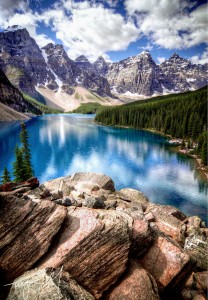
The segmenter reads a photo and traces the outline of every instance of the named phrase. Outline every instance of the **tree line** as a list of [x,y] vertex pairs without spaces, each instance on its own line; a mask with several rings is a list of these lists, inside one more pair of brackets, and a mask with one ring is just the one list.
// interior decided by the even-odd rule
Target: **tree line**
[[[26,180],[32,177],[34,172],[32,167],[31,160],[31,153],[28,140],[29,138],[27,129],[25,123],[21,123],[21,131],[19,135],[21,146],[16,145],[15,152],[15,160],[13,164],[13,171],[14,181],[17,182],[21,182]],[[1,177],[1,181],[3,184],[11,181],[11,176],[7,168],[5,166],[3,173]]]
[[188,141],[190,149],[194,144],[198,145],[195,148],[195,153],[201,156],[203,164],[207,165],[207,87],[206,87],[196,91],[180,94],[149,99],[147,102],[138,102],[106,109],[99,112],[96,116],[95,120],[100,123],[108,125],[128,126],[139,129],[153,129],[176,138],[180,138]]

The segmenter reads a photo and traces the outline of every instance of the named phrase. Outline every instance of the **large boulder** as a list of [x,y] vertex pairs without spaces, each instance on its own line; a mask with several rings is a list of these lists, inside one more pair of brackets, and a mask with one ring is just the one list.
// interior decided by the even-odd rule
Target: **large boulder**
[[59,230],[65,218],[67,212],[65,207],[58,206],[50,201],[43,201],[39,204],[30,201],[26,201],[12,196],[6,196],[0,198],[0,273],[5,283],[6,282],[11,281],[26,271],[43,255],[47,252],[53,238]]
[[172,206],[155,204],[151,203],[147,208],[146,213],[150,213],[153,215],[155,224],[160,230],[161,231],[168,235],[182,245],[184,245],[185,238],[186,226],[183,222],[186,218],[186,216],[176,208]]
[[125,275],[120,278],[113,287],[106,294],[104,298],[107,300],[121,300],[119,299],[126,300],[159,300],[158,289],[155,281],[153,277],[137,263],[135,261],[131,261],[128,269],[125,273]]
[[40,268],[51,267],[56,268],[62,266],[67,271],[73,275],[78,282],[93,294],[98,299],[106,289],[116,281],[121,274],[125,271],[129,253],[130,245],[130,239],[132,228],[132,218],[124,213],[112,210],[108,211],[91,209],[82,207],[69,207],[68,214],[63,226],[63,230],[59,236],[55,244],[51,247],[50,251],[39,264]]
[[172,289],[176,288],[179,282],[188,276],[193,268],[193,264],[191,259],[189,255],[185,253],[181,247],[175,242],[167,236],[162,233],[158,231],[154,227],[153,231],[154,235],[154,240],[152,244],[149,248],[147,252],[143,257],[138,260],[139,264],[151,274],[155,279],[157,283],[160,292],[162,293]]
[[152,240],[152,231],[150,226],[148,222],[144,219],[138,217],[134,217],[133,220],[132,240],[131,253],[131,254],[134,258],[138,258],[145,253],[148,249]]
[[76,300],[92,300],[95,298],[85,290],[73,279],[71,275],[61,269],[45,268],[47,269],[36,269],[29,271],[25,273],[21,276],[16,279],[12,285],[10,292],[6,300],[21,300],[25,299],[32,300],[49,300],[47,299],[55,300],[59,299]]
[[140,191],[130,188],[124,188],[120,190],[120,194],[121,192],[126,198],[128,200],[132,202],[136,202],[141,203],[144,209],[146,209],[149,203],[149,199]]

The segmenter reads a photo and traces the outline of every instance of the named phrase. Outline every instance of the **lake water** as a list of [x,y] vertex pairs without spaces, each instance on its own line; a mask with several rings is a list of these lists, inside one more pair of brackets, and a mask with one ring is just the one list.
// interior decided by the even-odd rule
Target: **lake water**
[[[27,127],[29,131],[32,154],[32,162],[36,175],[41,182],[54,178],[71,174],[77,172],[92,172],[103,173],[110,176],[115,182],[116,189],[127,187],[135,188],[141,190],[151,201],[162,204],[175,205],[185,213],[192,215],[198,215],[206,221],[207,205],[207,182],[203,179],[195,168],[195,160],[185,157],[176,153],[173,147],[167,144],[166,138],[160,136],[152,133],[130,129],[124,129],[101,126],[95,124],[93,120],[93,116],[87,115],[72,115],[63,114],[59,115],[49,115],[33,118],[27,122]],[[8,122],[4,123],[0,123],[0,173],[5,166],[12,172],[12,163],[14,160],[14,149],[17,142],[20,129],[19,122]]]

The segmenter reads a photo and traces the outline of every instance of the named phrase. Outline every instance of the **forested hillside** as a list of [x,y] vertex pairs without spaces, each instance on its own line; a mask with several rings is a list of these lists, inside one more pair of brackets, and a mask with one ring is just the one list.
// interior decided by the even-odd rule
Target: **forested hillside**
[[153,129],[172,136],[173,137],[179,138],[187,140],[191,143],[195,142],[198,146],[195,148],[195,152],[201,156],[204,164],[207,164],[207,87],[205,87],[196,91],[173,95],[149,99],[147,102],[138,102],[127,105],[105,109],[98,113],[95,119],[98,122],[109,125],[129,126],[140,129]]

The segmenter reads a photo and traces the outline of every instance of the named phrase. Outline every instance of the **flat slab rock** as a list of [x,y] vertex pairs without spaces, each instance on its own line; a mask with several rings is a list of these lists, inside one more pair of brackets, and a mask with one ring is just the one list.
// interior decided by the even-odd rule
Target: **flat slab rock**
[[49,201],[43,201],[39,204],[29,201],[27,201],[11,196],[1,197],[0,202],[0,267],[1,281],[6,282],[10,281],[22,274],[31,267],[40,257],[46,253],[54,236],[58,231],[65,218],[67,212],[65,207],[59,206]]
[[70,207],[68,210],[68,215],[63,226],[63,230],[60,234],[56,244],[51,247],[50,251],[39,264],[39,268],[53,267],[55,268],[63,266],[64,270],[72,274],[79,283],[93,294],[98,299],[102,294],[106,290],[112,285],[125,270],[130,247],[130,236],[132,229],[132,218],[125,213],[113,211],[95,210],[82,207]]
[[131,261],[128,269],[118,282],[108,291],[103,299],[108,300],[121,300],[119,299],[126,300],[159,300],[158,288],[155,281],[153,277],[137,263],[135,261]]
[[61,269],[46,268],[41,270],[37,269],[31,270],[25,273],[14,281],[9,294],[6,300],[21,300],[25,299],[32,300],[56,300],[60,299],[75,300],[92,300],[95,298],[80,286],[78,284],[72,277],[71,275]]
[[138,260],[138,263],[152,275],[155,279],[157,283],[160,292],[162,292],[166,289],[171,289],[175,288],[180,281],[190,275],[190,272],[193,268],[193,264],[191,260],[189,255],[183,251],[183,249],[172,240],[158,231],[154,231],[154,241],[150,247],[147,252],[142,258]]

